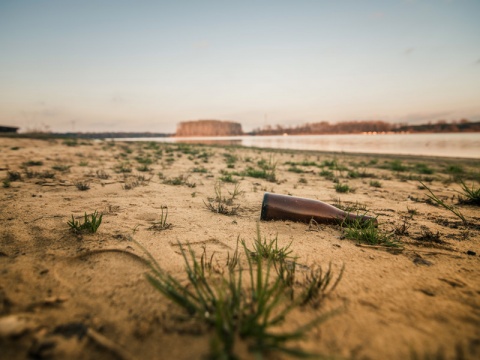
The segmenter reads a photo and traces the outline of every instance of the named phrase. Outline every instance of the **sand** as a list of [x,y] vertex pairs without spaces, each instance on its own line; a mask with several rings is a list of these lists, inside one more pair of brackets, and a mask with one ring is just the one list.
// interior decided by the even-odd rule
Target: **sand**
[[[47,358],[60,359],[202,359],[210,353],[212,331],[198,320],[189,318],[145,280],[149,268],[142,259],[146,256],[132,238],[150,252],[164,270],[184,281],[186,277],[179,245],[189,243],[199,257],[204,246],[209,255],[215,252],[214,262],[218,268],[223,268],[228,254],[234,252],[238,236],[250,246],[255,239],[264,191],[310,198],[333,204],[361,206],[378,217],[380,232],[391,234],[396,230],[400,248],[396,252],[384,247],[358,246],[357,241],[344,238],[344,230],[338,225],[311,226],[290,221],[259,222],[263,238],[278,238],[278,246],[290,245],[302,272],[317,265],[326,269],[330,262],[335,275],[345,266],[342,278],[337,287],[317,306],[300,306],[288,315],[280,329],[292,330],[318,316],[337,309],[338,313],[308,332],[305,338],[290,345],[336,358],[375,359],[480,358],[480,214],[478,206],[457,204],[460,187],[454,176],[478,180],[479,160],[336,154],[195,145],[181,146],[164,144],[47,140],[0,138],[0,178],[7,179],[0,188],[0,346],[3,359]],[[237,215],[228,216],[210,211],[205,205],[215,194],[214,187],[223,176],[222,192],[227,198],[236,186],[227,180],[236,180],[241,193],[232,203],[238,210]],[[347,193],[336,193],[332,179],[318,174],[329,167],[290,165],[305,161],[318,164],[334,159],[341,170],[331,170],[341,183],[346,183],[355,191]],[[95,211],[104,215],[97,233],[73,232],[67,224],[72,216],[78,221]],[[275,181],[224,173],[240,173],[250,166],[254,168],[260,160],[276,164]],[[470,223],[466,227],[452,212],[428,202],[427,190],[420,186],[419,177],[446,203],[455,205]],[[241,359],[252,357],[240,340],[236,346]],[[168,209],[169,229],[160,230],[158,224]],[[392,171],[392,164],[406,166],[404,171]],[[272,353],[271,358],[290,358],[285,354]],[[89,186],[88,190],[80,191],[81,184]],[[153,162],[142,167],[147,157]],[[348,177],[348,169],[358,171]],[[119,172],[131,168],[131,173]]]

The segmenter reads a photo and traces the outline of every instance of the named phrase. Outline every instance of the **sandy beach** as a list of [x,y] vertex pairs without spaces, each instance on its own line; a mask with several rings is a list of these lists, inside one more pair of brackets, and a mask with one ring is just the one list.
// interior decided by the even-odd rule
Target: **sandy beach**
[[[289,347],[338,359],[480,359],[480,207],[462,201],[460,178],[469,187],[479,188],[480,160],[328,153],[198,145],[51,139],[47,140],[0,138],[0,200],[0,346],[3,359],[207,359],[217,344],[212,327],[203,321],[204,314],[188,315],[147,281],[146,274],[151,273],[144,248],[158,263],[162,270],[186,284],[187,278],[181,247],[189,244],[198,260],[204,252],[211,261],[212,277],[222,277],[239,240],[252,250],[259,226],[262,240],[277,239],[278,247],[289,247],[291,260],[297,263],[295,291],[300,294],[312,269],[331,269],[334,279],[342,274],[337,286],[315,301],[296,306],[271,331],[292,331],[325,313],[331,315],[308,330],[303,338],[285,344]],[[264,192],[316,199],[353,212],[366,213],[378,217],[378,234],[384,241],[372,245],[349,237],[344,226],[285,221],[258,221]],[[72,229],[68,221],[83,223],[85,215],[102,214],[102,222],[95,233]],[[253,358],[249,339],[237,338],[233,349],[237,357],[244,359]],[[466,221],[429,199],[429,189],[446,204],[459,211]],[[268,350],[264,358],[287,359],[294,355]],[[220,190],[228,215],[216,212]],[[240,251],[240,266],[247,267],[246,253]],[[270,282],[278,275],[271,270]]]

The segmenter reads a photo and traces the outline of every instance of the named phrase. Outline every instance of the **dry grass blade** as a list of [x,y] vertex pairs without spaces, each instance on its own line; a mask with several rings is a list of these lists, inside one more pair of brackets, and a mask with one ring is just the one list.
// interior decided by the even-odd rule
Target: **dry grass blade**
[[327,270],[323,271],[322,267],[320,266],[310,270],[305,277],[304,286],[305,289],[301,297],[301,304],[311,303],[315,306],[318,307],[323,299],[335,289],[341,280],[344,272],[345,266],[343,265],[338,276],[335,278],[331,263],[329,263]]
[[468,225],[468,223],[465,217],[464,216],[458,209],[451,205],[446,204],[443,200],[439,199],[432,191],[431,189],[422,182],[420,180],[420,184],[430,193],[426,194],[429,199],[453,213],[456,216],[460,219],[461,219],[464,225]]

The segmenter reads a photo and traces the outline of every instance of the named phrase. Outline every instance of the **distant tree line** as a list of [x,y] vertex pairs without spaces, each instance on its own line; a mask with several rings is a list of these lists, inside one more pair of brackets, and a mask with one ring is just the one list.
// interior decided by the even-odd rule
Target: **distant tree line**
[[434,123],[430,122],[422,125],[411,125],[404,123],[389,123],[381,120],[363,121],[351,121],[336,123],[330,123],[326,121],[305,124],[294,126],[287,126],[277,125],[275,126],[267,125],[261,128],[257,128],[250,132],[251,135],[281,135],[285,134],[290,135],[325,134],[348,134],[402,132],[414,133],[421,132],[433,133],[442,132],[480,132],[480,122],[470,122],[467,118],[450,122],[443,120],[439,120]]
[[101,132],[93,133],[95,132],[84,133],[80,132],[76,133],[72,132],[66,133],[56,133],[63,137],[71,138],[69,137],[76,138],[106,139],[115,138],[146,138],[161,137],[165,137],[172,136],[172,134],[161,133],[143,132]]
[[398,127],[395,131],[402,132],[416,132],[420,133],[431,132],[437,133],[456,132],[480,132],[480,122],[471,122],[467,119],[462,119],[457,121],[448,122],[444,120],[439,120],[434,123],[430,122],[426,124],[413,126],[405,124]]
[[26,131],[22,133],[4,133],[0,132],[0,137],[23,138],[52,139],[50,138],[71,139],[101,139],[124,138],[146,138],[169,137],[175,135],[168,133],[134,132],[90,132],[86,133],[80,132],[69,132],[63,133],[40,131]]
[[[267,125],[263,127],[255,129],[245,135],[285,135],[334,134],[388,133],[443,133],[466,132],[480,132],[480,122],[472,122],[466,118],[449,122],[445,120],[440,120],[420,125],[413,125],[405,123],[391,123],[379,120],[363,121],[350,121],[335,123],[331,123],[326,121],[302,124],[297,126]],[[49,128],[38,130],[29,129],[21,134],[13,133],[0,133],[2,137],[8,136],[11,137],[31,137],[34,135],[40,138],[47,137],[76,138],[134,138],[143,137],[147,138],[158,137],[166,137],[175,136],[175,134],[167,133],[137,132],[89,132],[85,133],[79,132],[53,133]]]

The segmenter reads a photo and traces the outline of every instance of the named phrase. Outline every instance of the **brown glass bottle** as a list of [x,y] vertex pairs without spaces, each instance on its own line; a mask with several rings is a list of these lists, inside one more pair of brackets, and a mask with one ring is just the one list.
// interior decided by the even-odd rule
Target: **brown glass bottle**
[[346,212],[326,203],[316,200],[277,194],[265,192],[263,200],[260,220],[289,220],[308,223],[312,219],[319,223],[326,224],[338,224],[347,221],[354,221],[359,220],[362,222],[372,221],[376,226],[377,222],[376,218],[364,215],[357,215]]

